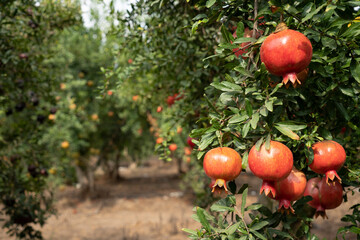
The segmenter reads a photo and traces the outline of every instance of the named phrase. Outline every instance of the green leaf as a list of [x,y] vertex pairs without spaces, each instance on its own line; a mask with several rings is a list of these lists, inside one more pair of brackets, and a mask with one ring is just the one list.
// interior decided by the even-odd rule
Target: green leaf
[[244,25],[242,21],[239,21],[237,25],[236,34],[236,36],[243,36],[244,30]]
[[255,147],[258,152],[259,152],[262,144],[264,140],[264,138],[262,137],[256,142]]
[[282,121],[284,122],[279,122],[275,124],[279,126],[285,127],[293,131],[298,131],[306,128],[308,126],[304,123],[293,121]]
[[222,25],[221,28],[221,32],[222,36],[226,43],[230,43],[232,36],[232,34],[228,31],[226,26],[224,25]]
[[224,82],[221,82],[224,86],[228,88],[230,92],[231,91],[242,92],[242,88],[238,85],[237,84],[226,81],[222,81]]
[[255,129],[257,128],[257,125],[259,121],[260,116],[258,112],[255,113],[255,115],[254,113],[250,122],[252,128]]
[[196,212],[200,222],[204,227],[205,228],[207,232],[211,232],[211,227],[209,222],[206,218],[204,212],[205,210],[199,207],[197,207]]
[[268,117],[268,110],[266,108],[262,108],[261,107],[260,112],[261,115],[266,117],[267,115]]
[[214,140],[216,137],[216,135],[212,135],[214,134],[210,135],[204,135],[204,136],[201,140],[199,147],[199,148],[201,151],[206,149]]
[[236,232],[236,231],[239,227],[240,226],[240,222],[238,222],[228,227],[224,232],[228,235],[230,235]]
[[206,3],[206,7],[209,8],[213,6],[215,4],[216,0],[208,0]]
[[234,70],[247,77],[253,77],[253,75],[248,71],[246,69],[242,67],[238,66],[239,67],[234,68]]
[[284,126],[275,125],[275,128],[281,132],[283,134],[287,136],[292,139],[297,140],[301,139],[300,138],[299,136],[288,128]]
[[271,236],[273,236],[273,234],[277,234],[275,235],[280,236],[287,238],[287,239],[291,239],[293,240],[293,238],[287,233],[276,229],[270,228],[268,228],[268,231]]
[[235,115],[230,118],[228,123],[230,124],[239,123],[244,121],[248,119],[248,116],[246,115],[241,115],[237,114]]
[[276,93],[279,89],[279,88],[283,86],[283,83],[280,83],[276,85],[276,86],[270,94],[269,96],[271,96]]
[[242,136],[244,139],[247,135],[250,129],[250,122],[248,122],[243,126],[242,131]]
[[271,136],[269,133],[268,135],[265,142],[265,148],[266,150],[270,150],[270,146]]
[[260,222],[259,222],[250,227],[252,230],[257,230],[261,229],[269,224],[269,222],[267,221],[262,221]]
[[247,188],[243,191],[242,196],[241,211],[242,216],[244,216],[245,207],[246,203],[247,194],[248,192],[248,188]]
[[246,151],[243,156],[242,161],[242,169],[246,169],[248,165],[248,151]]
[[238,39],[234,40],[233,44],[248,43],[255,42],[256,40],[256,39],[248,37],[239,37],[241,38],[236,38]]
[[350,70],[351,74],[358,83],[360,84],[360,65],[356,60],[352,60],[354,61],[351,61]]
[[210,208],[211,211],[222,212],[234,212],[233,204],[234,204],[232,199],[228,197],[223,199],[222,199],[214,203]]
[[336,107],[337,107],[347,121],[351,120],[350,119],[350,117],[347,112],[345,108],[342,103],[336,102],[335,103]]
[[197,236],[197,231],[195,230],[184,228],[182,228],[182,231],[189,233],[189,234]]
[[246,98],[245,101],[245,105],[246,111],[249,117],[251,117],[253,113],[253,110],[250,100]]
[[327,2],[323,4],[313,11],[307,14],[302,20],[302,22],[304,22],[312,18],[313,18],[313,16],[319,12],[323,7],[327,6]]
[[257,210],[261,208],[262,206],[262,204],[257,203],[253,203],[253,204],[245,208],[245,211],[253,210]]
[[268,111],[273,112],[273,101],[265,101],[265,106]]
[[252,229],[250,229],[250,233],[251,232],[260,239],[264,240],[268,240],[267,239],[265,236],[258,232]]

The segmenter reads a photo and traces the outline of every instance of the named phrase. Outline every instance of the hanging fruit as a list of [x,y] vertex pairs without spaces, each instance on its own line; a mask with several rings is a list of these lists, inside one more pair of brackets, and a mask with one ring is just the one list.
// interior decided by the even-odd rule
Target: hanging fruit
[[280,181],[287,177],[290,173],[293,166],[293,155],[291,151],[288,147],[281,143],[276,141],[270,141],[270,146],[267,150],[265,144],[263,144],[258,152],[255,145],[252,147],[249,154],[248,159],[249,166],[254,175],[264,180],[263,181],[260,191],[260,195],[264,190],[265,196],[273,195],[269,197],[275,198],[276,196],[275,182]]
[[307,68],[310,63],[312,56],[312,46],[310,40],[303,34],[294,30],[288,29],[285,23],[280,23],[275,32],[269,35],[264,41],[260,50],[260,56],[261,60],[265,65],[268,71],[272,74],[283,77],[283,83],[287,84],[289,80],[293,85],[301,84],[301,80],[299,80],[296,74]]
[[212,191],[215,191],[216,188],[223,188],[228,191],[226,184],[226,182],[233,180],[241,173],[242,167],[242,160],[238,152],[233,149],[226,147],[220,147],[209,150],[205,155],[203,163],[203,167],[206,175],[215,180],[214,184],[212,186]]

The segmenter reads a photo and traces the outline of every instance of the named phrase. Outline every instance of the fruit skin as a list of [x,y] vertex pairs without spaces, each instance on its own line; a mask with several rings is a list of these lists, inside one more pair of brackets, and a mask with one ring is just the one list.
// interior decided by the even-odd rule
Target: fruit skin
[[174,144],[170,144],[169,146],[169,150],[173,152],[176,151],[177,147],[177,145],[173,143]]
[[326,140],[321,142],[315,143],[312,147],[314,154],[314,161],[308,166],[315,172],[321,174],[325,174],[326,178],[326,181],[329,185],[329,181],[334,182],[337,178],[341,184],[341,179],[336,172],[338,170],[342,167],[346,159],[346,154],[344,148],[338,143],[334,141],[330,140]]
[[263,183],[260,191],[260,195],[263,191],[267,197],[271,193],[273,198],[277,197],[276,196],[276,190],[274,185],[275,181],[279,181],[287,177],[290,173],[292,169],[293,165],[293,155],[291,151],[288,147],[281,143],[276,141],[270,141],[270,148],[271,149],[267,150],[264,143],[260,148],[260,151],[257,151],[255,144],[250,150],[248,158],[249,167],[253,174],[259,178],[263,179]]
[[238,152],[233,149],[226,147],[220,147],[209,150],[206,154],[204,158],[203,165],[204,170],[207,176],[216,180],[212,187],[212,192],[218,187],[220,188],[224,187],[227,192],[226,182],[233,180],[241,173],[242,167],[242,161],[241,157]]
[[[263,43],[260,49],[260,56],[261,60],[265,65],[268,71],[272,74],[283,77],[283,82],[285,85],[289,81],[293,84],[302,84],[297,78],[295,74],[300,72],[305,69],[309,64],[311,60],[312,56],[312,46],[310,40],[306,36],[299,32],[294,30],[286,29],[284,30],[276,31],[268,36]],[[287,26],[280,25],[280,27],[285,27]]]
[[275,183],[276,196],[275,200],[279,200],[279,211],[283,212],[284,211],[288,212],[289,211],[293,212],[294,214],[294,210],[291,206],[291,202],[295,201],[301,198],[302,197],[305,190],[307,181],[304,173],[294,168],[293,168],[288,176],[284,179]]
[[192,150],[195,146],[195,143],[192,142],[193,138],[189,137],[187,139],[187,143],[191,148]]
[[310,196],[314,199],[310,201],[309,200],[308,205],[316,209],[315,217],[316,219],[319,215],[326,219],[327,217],[325,210],[328,209],[333,209],[341,205],[343,198],[343,190],[341,184],[338,182],[334,182],[334,185],[327,184],[326,179],[317,177],[309,180],[307,184],[305,189],[304,196]]

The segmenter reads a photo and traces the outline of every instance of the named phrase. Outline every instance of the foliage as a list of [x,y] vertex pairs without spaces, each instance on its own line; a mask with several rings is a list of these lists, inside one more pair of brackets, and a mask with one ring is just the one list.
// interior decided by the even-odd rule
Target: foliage
[[80,23],[79,5],[74,2],[69,1],[65,4],[52,1],[4,1],[1,4],[0,34],[1,32],[0,45],[1,50],[0,63],[1,80],[0,89],[0,120],[1,124],[0,133],[0,154],[1,158],[0,165],[1,174],[0,181],[0,198],[3,205],[2,211],[6,216],[3,227],[7,228],[9,234],[21,238],[41,239],[41,233],[33,228],[30,223],[43,225],[50,214],[54,212],[52,208],[52,194],[46,191],[48,171],[51,165],[46,159],[47,151],[43,144],[38,141],[40,137],[51,123],[48,117],[50,109],[48,104],[55,101],[51,94],[57,84],[60,73],[55,71],[46,63],[46,59],[50,58],[55,54],[53,50],[54,42],[64,28]]

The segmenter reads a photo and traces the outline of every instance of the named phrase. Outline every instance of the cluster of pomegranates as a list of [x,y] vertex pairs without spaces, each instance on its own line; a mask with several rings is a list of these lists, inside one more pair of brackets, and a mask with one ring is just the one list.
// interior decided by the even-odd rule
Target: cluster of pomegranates
[[[334,141],[326,140],[314,144],[312,148],[314,155],[313,161],[309,166],[311,170],[319,174],[326,174],[323,178],[318,177],[307,180],[304,173],[293,167],[293,155],[290,149],[285,145],[277,141],[270,141],[270,145],[262,144],[258,150],[256,145],[252,147],[249,153],[248,158],[249,167],[253,174],[263,180],[260,193],[264,192],[266,196],[275,199],[279,201],[279,211],[294,212],[291,203],[299,199],[303,196],[310,196],[314,199],[307,204],[316,209],[316,217],[319,215],[326,217],[325,209],[334,209],[342,203],[342,191],[341,180],[336,171],[340,169],[345,162],[346,156],[344,148],[338,143]],[[239,154],[233,149],[226,147],[220,147],[209,150],[205,155],[203,163],[203,167],[206,175],[213,179],[212,190],[216,191],[220,188],[227,190],[226,182],[233,180],[241,173],[242,167],[242,160]]]

